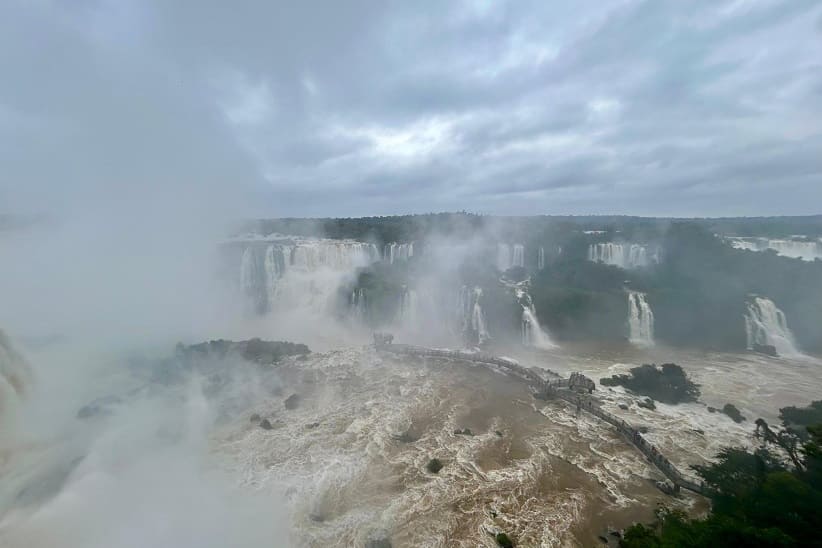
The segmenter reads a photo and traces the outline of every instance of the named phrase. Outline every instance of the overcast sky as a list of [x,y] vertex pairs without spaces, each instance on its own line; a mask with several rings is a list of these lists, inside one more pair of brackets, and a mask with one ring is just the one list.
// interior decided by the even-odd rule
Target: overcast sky
[[654,215],[808,214],[822,212],[822,3],[818,0],[481,1],[451,2],[328,1],[105,0],[3,0],[0,13],[0,213],[77,208],[112,203],[139,209],[158,202],[178,204],[203,198],[251,203],[255,215],[342,216],[458,210],[505,214],[616,213]]

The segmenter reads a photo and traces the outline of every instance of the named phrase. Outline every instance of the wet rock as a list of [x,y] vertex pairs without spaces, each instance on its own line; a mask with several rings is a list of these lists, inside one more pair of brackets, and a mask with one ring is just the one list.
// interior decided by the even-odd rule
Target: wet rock
[[289,396],[284,402],[285,409],[290,410],[296,409],[299,405],[301,401],[301,396],[295,393]]
[[474,435],[472,431],[470,429],[466,428],[461,430],[459,429],[454,430],[454,434],[457,435],[461,435],[472,436]]
[[709,413],[715,413],[718,411],[715,407],[709,406],[708,405],[707,409]]
[[664,493],[670,495],[676,495],[679,491],[679,487],[670,480],[667,479],[663,481],[655,481],[654,483],[657,488]]
[[429,472],[436,474],[443,468],[443,464],[439,459],[433,458],[427,463],[426,468]]
[[271,423],[268,419],[262,419],[259,424],[260,428],[264,429],[265,430],[269,430],[273,429],[273,425]]
[[497,545],[503,548],[514,548],[514,543],[506,533],[501,533],[496,534],[495,538]]
[[637,431],[642,434],[647,434],[649,431],[649,427],[647,426],[642,425],[642,426],[635,427]]
[[499,430],[496,430],[495,433],[498,437],[503,437],[503,432]]
[[737,423],[744,422],[746,419],[736,407],[732,404],[728,403],[723,407],[722,412],[733,420]]
[[769,345],[753,344],[753,351],[759,353],[767,355],[773,357],[778,357],[777,351],[774,345]]
[[266,341],[255,338],[246,341],[214,340],[188,346],[178,343],[175,354],[178,359],[190,365],[195,364],[203,359],[208,357],[221,359],[232,355],[238,356],[247,361],[268,365],[279,362],[283,357],[306,355],[310,353],[310,349],[305,345],[282,341]]
[[654,400],[648,397],[647,397],[637,402],[637,406],[651,410],[655,410],[656,408]]
[[404,443],[411,443],[416,442],[419,438],[415,436],[409,431],[398,435],[393,435],[392,438],[397,441]]
[[628,410],[629,408],[630,407],[626,404],[619,404],[619,408],[623,410]]
[[639,367],[631,368],[629,374],[614,375],[609,378],[600,379],[600,383],[605,386],[616,386],[620,385],[637,394],[669,404],[697,401],[700,394],[699,386],[692,381],[681,367],[672,363],[667,363],[660,366],[653,364],[644,364]]
[[546,401],[550,399],[551,399],[550,396],[547,391],[540,391],[536,392],[532,392],[534,393],[532,394],[535,399]]
[[107,415],[111,413],[111,408],[117,404],[121,403],[122,399],[117,396],[107,396],[93,401],[79,409],[76,415],[78,419],[86,419],[97,416]]
[[261,420],[261,416],[257,413],[255,413],[251,415],[249,420],[250,420],[251,423],[259,423]]

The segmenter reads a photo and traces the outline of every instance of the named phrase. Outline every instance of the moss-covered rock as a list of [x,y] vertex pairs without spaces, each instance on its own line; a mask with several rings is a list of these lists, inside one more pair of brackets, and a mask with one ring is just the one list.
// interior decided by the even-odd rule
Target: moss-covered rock
[[660,366],[652,364],[646,364],[631,369],[628,375],[622,374],[600,379],[600,383],[604,386],[615,386],[620,385],[635,393],[647,396],[661,402],[669,404],[696,401],[700,394],[699,386],[691,381],[680,366],[672,363],[667,363]]

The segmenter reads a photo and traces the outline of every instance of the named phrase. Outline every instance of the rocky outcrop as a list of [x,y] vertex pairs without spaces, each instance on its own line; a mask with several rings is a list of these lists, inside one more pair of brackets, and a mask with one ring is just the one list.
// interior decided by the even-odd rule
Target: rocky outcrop
[[736,407],[732,404],[728,403],[723,407],[722,412],[733,420],[737,423],[744,422],[746,419]]
[[758,344],[754,343],[752,346],[752,350],[755,352],[767,355],[773,357],[778,357],[778,353],[775,346],[770,344]]
[[433,458],[427,463],[426,468],[429,472],[436,474],[443,468],[443,464],[439,459]]
[[284,341],[267,341],[256,338],[243,341],[235,341],[220,339],[187,346],[179,343],[176,348],[176,357],[184,362],[206,358],[214,358],[223,359],[227,357],[237,356],[247,361],[263,364],[273,364],[288,356],[297,356],[309,354],[310,350],[306,345]]

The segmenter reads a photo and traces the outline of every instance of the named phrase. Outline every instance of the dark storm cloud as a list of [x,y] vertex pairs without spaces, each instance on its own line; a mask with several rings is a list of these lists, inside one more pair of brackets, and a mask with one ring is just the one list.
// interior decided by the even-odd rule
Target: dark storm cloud
[[822,6],[806,0],[498,2],[224,2],[101,0],[76,3],[13,0],[0,8],[0,164],[0,200],[23,209],[51,202],[59,206],[93,196],[248,196],[261,215],[351,215],[453,209],[515,214],[572,212],[702,215],[815,212],[822,197]]

